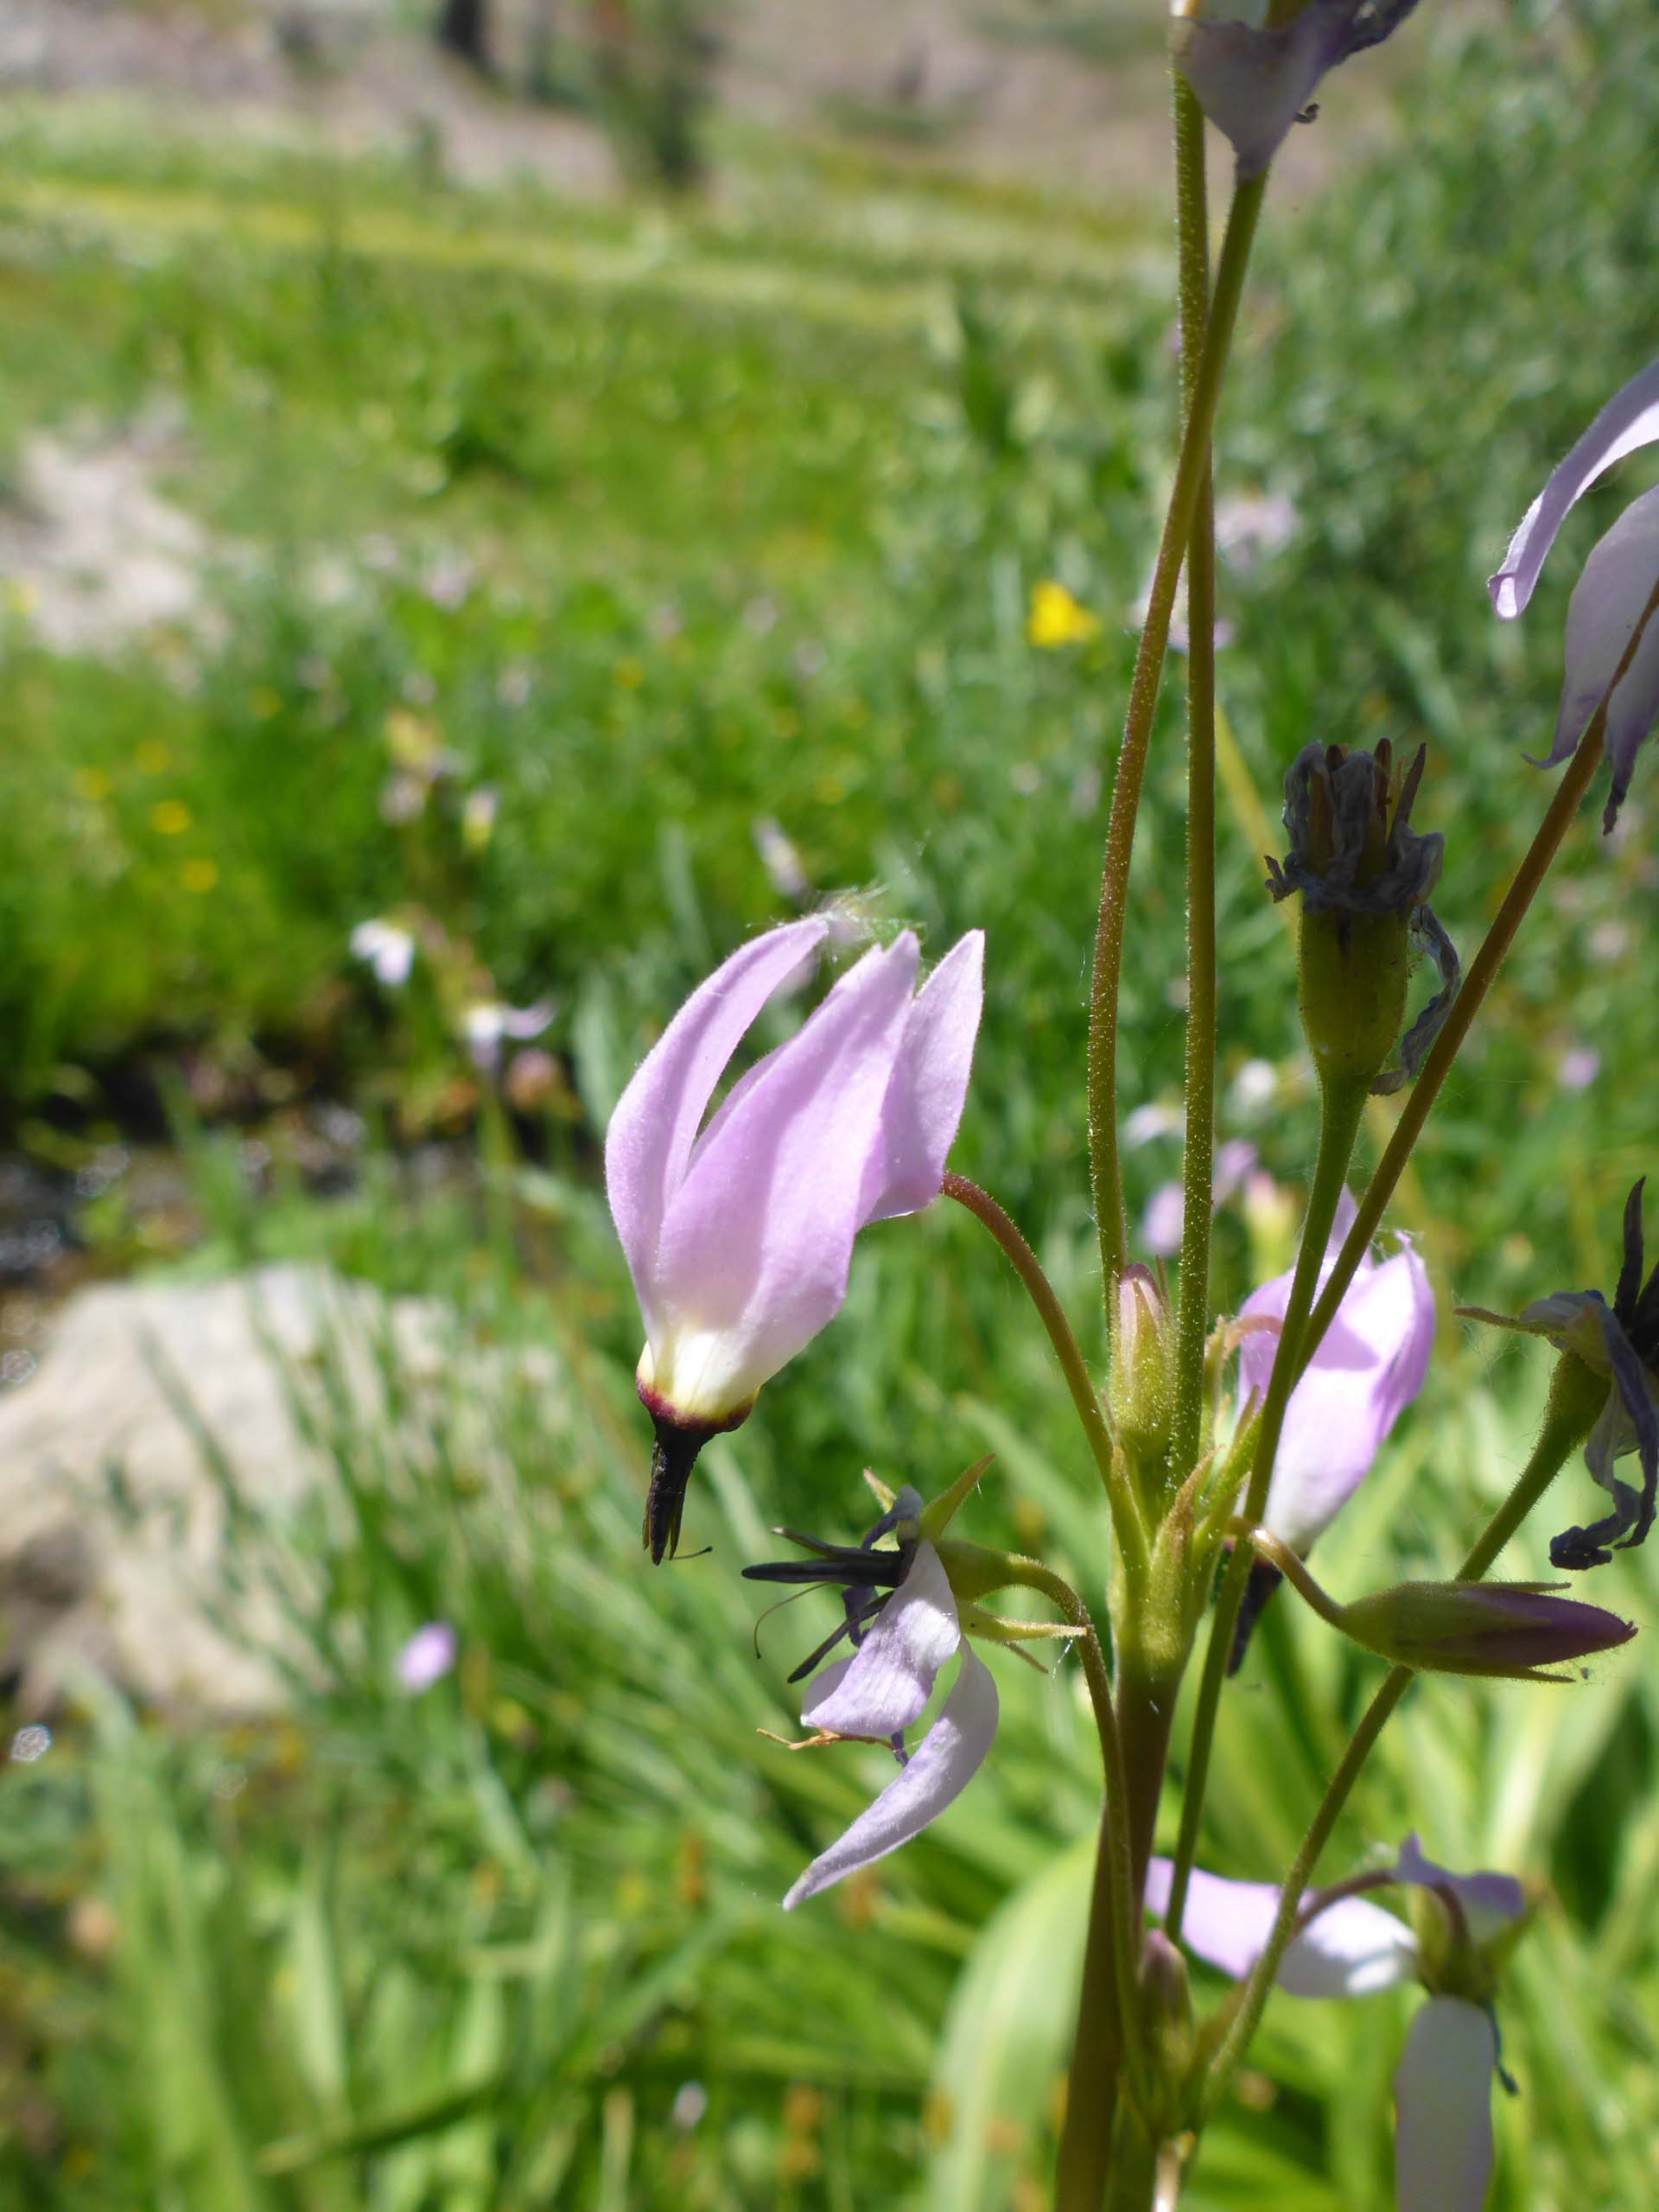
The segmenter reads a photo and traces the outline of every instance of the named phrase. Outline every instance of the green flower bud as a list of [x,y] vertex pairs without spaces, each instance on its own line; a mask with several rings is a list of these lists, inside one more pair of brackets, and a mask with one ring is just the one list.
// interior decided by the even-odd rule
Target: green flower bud
[[1146,1474],[1160,1488],[1173,1418],[1173,1336],[1168,1308],[1155,1277],[1144,1265],[1129,1266],[1117,1282],[1114,1306],[1108,1405],[1116,1438],[1137,1477]]
[[1566,1584],[1495,1583],[1408,1582],[1340,1607],[1339,1626],[1351,1638],[1389,1661],[1422,1670],[1497,1678],[1567,1681],[1571,1676],[1547,1670],[1626,1643],[1636,1633],[1635,1625],[1601,1608],[1553,1594]]

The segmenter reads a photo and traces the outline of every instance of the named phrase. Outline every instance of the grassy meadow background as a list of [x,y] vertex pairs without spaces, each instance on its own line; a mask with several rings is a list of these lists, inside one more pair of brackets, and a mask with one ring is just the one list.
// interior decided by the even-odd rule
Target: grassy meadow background
[[[347,158],[110,104],[14,99],[0,112],[0,484],[19,493],[42,448],[100,460],[188,519],[190,603],[140,630],[93,617],[52,635],[26,559],[0,613],[0,1109],[10,1171],[33,1191],[74,1188],[74,1272],[215,1274],[282,1255],[445,1301],[449,1381],[370,1429],[342,1387],[313,1430],[326,1480],[298,1519],[237,1522],[238,1571],[276,1581],[304,1656],[282,1719],[210,1730],[86,1687],[42,1758],[0,1769],[0,2205],[78,2212],[480,2212],[1007,2208],[1042,2203],[1096,1815],[1096,1751],[1073,1670],[1001,1669],[1004,1728],[969,1801],[918,1844],[786,1920],[780,1893],[880,1783],[879,1758],[793,1759],[756,1732],[794,1725],[784,1676],[831,1618],[817,1599],[752,1637],[769,1524],[859,1528],[862,1465],[929,1487],[995,1448],[969,1533],[1045,1549],[1100,1599],[1106,1525],[1036,1326],[975,1224],[938,1210],[863,1239],[845,1313],[704,1459],[686,1528],[712,1555],[651,1573],[637,1547],[647,1440],[631,1386],[639,1328],[596,1177],[608,1107],[677,999],[747,931],[846,889],[941,949],[969,925],[988,931],[988,1007],[958,1164],[1011,1205],[1099,1352],[1081,1120],[1084,988],[1109,769],[1171,456],[1170,288],[1159,203],[965,169],[942,147],[710,123],[711,190],[689,200],[452,182],[429,143]],[[1591,494],[1525,624],[1497,626],[1483,582],[1546,467],[1614,387],[1659,351],[1658,73],[1643,0],[1582,0],[1409,25],[1374,154],[1272,207],[1218,447],[1220,489],[1292,517],[1284,540],[1223,555],[1222,1136],[1253,1141],[1279,1197],[1220,1214],[1217,1300],[1287,1262],[1313,1139],[1287,932],[1261,888],[1286,765],[1309,738],[1432,746],[1418,825],[1447,833],[1440,913],[1467,956],[1541,809],[1568,578],[1643,466]],[[1524,1456],[1546,1367],[1451,1317],[1612,1278],[1624,1192],[1654,1165],[1656,772],[1647,760],[1613,841],[1585,818],[1440,1107],[1395,1217],[1422,1236],[1446,1319],[1430,1385],[1320,1558],[1338,1592],[1446,1567]],[[1512,1866],[1549,1890],[1505,1999],[1498,2206],[1648,2211],[1659,2190],[1659,1678],[1646,1637],[1572,1691],[1422,1684],[1385,1740],[1325,1864],[1333,1874],[1414,1824],[1443,1861]],[[1409,1999],[1338,2007],[1280,1999],[1189,2192],[1195,2208],[1370,2212],[1391,2202],[1389,2090]],[[1280,1869],[1377,1670],[1280,1604],[1228,1703],[1207,1821],[1205,1863],[1257,1877]],[[1172,684],[1143,810],[1122,1051],[1124,1110],[1179,1098],[1183,776]],[[554,1007],[536,1078],[504,1112],[455,1041],[461,971],[475,991]],[[364,918],[417,912],[449,962],[385,991],[347,948]],[[394,1654],[430,1618],[456,1624],[459,1667],[420,1698],[397,1689]],[[1590,1592],[1651,1627],[1655,1569],[1640,1553],[1595,1575]],[[1032,641],[1032,593],[1058,582],[1085,613],[1070,643]],[[1168,1135],[1129,1154],[1136,1211],[1179,1166]],[[446,768],[412,820],[388,819],[388,780]],[[392,1357],[340,1314],[325,1369]],[[1580,1468],[1516,1557],[1589,1508]],[[1321,132],[1366,100],[1362,62],[1326,86]]]

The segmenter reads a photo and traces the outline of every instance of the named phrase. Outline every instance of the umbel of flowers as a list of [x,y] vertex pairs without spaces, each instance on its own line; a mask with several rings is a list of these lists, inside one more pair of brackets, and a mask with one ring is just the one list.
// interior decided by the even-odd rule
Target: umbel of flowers
[[[1209,1296],[1219,966],[1213,901],[1213,632],[1210,441],[1269,163],[1323,75],[1402,18],[1399,0],[1179,0],[1175,30],[1185,398],[1176,466],[1116,765],[1096,929],[1084,1095],[1106,1357],[1091,1364],[1030,1243],[996,1199],[951,1166],[981,1025],[985,941],[970,930],[928,969],[912,931],[865,944],[802,1014],[822,960],[849,954],[842,923],[825,912],[754,935],[696,988],[645,1056],[613,1115],[605,1150],[609,1203],[644,1322],[637,1385],[654,1435],[643,1536],[653,1563],[676,1552],[701,1448],[747,1420],[760,1391],[841,1311],[861,1230],[949,1198],[982,1224],[1027,1293],[1077,1419],[1078,1478],[1101,1485],[1101,1555],[1080,1562],[1081,1592],[1050,1563],[964,1535],[985,1461],[951,1477],[918,1445],[864,1529],[837,1473],[829,1535],[780,1531],[792,1552],[744,1568],[758,1582],[832,1594],[837,1610],[797,1669],[805,1749],[880,1769],[870,1801],[840,1834],[826,1834],[782,1903],[793,1910],[909,1844],[952,1807],[995,1751],[998,1669],[1011,1653],[1080,1669],[1098,1733],[1104,1803],[1080,1984],[1055,1991],[1077,2021],[1054,2173],[1057,2212],[1167,2212],[1249,2050],[1271,1991],[1355,2000],[1402,1980],[1422,1986],[1394,2075],[1401,2212],[1480,2212],[1492,2165],[1504,1973],[1537,1896],[1509,1873],[1452,1874],[1408,1840],[1319,1887],[1320,1857],[1388,1719],[1421,1673],[1563,1684],[1630,1638],[1633,1624],[1559,1583],[1487,1579],[1512,1536],[1580,1449],[1610,1510],[1554,1537],[1552,1563],[1580,1575],[1645,1539],[1659,1510],[1659,1270],[1643,1280],[1640,1184],[1630,1194],[1613,1289],[1544,1293],[1504,1325],[1546,1339],[1556,1355],[1539,1436],[1502,1507],[1484,1520],[1471,1497],[1440,1570],[1379,1589],[1332,1592],[1309,1561],[1410,1414],[1430,1372],[1438,1305],[1419,1244],[1383,1218],[1454,1061],[1605,756],[1611,824],[1659,705],[1659,495],[1647,494],[1590,554],[1567,613],[1565,687],[1548,762],[1565,770],[1466,969],[1430,906],[1444,863],[1426,754],[1358,750],[1318,729],[1285,765],[1286,852],[1268,863],[1268,893],[1297,904],[1299,1011],[1319,1089],[1317,1140],[1295,1264],[1219,1314]],[[1173,1283],[1130,1249],[1119,1155],[1117,1027],[1136,817],[1179,581],[1189,557],[1187,1077],[1179,1264]],[[1312,1611],[1376,1684],[1287,1866],[1249,1881],[1198,1866],[1212,1747],[1254,1623],[1276,1592]],[[1498,615],[1519,614],[1577,499],[1603,469],[1659,433],[1659,365],[1620,391],[1544,486],[1492,582]],[[1205,114],[1234,146],[1238,181],[1213,272],[1202,217]],[[1367,1101],[1397,1091],[1398,1119],[1368,1175],[1356,1163]],[[1166,1791],[1178,1696],[1203,1643],[1178,1791]],[[1186,1955],[1228,1977],[1226,1996],[1200,2018]],[[1041,1619],[1005,1611],[1008,1591],[1042,1600]],[[762,1023],[782,1041],[747,1052]]]

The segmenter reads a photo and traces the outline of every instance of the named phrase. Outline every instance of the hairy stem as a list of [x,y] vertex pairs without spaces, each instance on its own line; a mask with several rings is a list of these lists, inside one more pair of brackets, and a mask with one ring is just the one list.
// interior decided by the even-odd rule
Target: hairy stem
[[[1202,1430],[1212,1205],[1217,998],[1216,924],[1216,565],[1212,467],[1206,454],[1187,557],[1189,646],[1187,659],[1188,796],[1186,857],[1187,916],[1187,1020],[1185,1063],[1184,1205],[1176,1341],[1175,1396],[1169,1465],[1181,1474],[1198,1457]],[[1190,417],[1197,378],[1198,349],[1208,314],[1209,255],[1202,112],[1186,80],[1176,71],[1174,77],[1182,383],[1185,415]]]
[[[1082,1634],[1079,1638],[1106,1783],[1084,1963],[1083,1982],[1058,2172],[1087,2170],[1082,2152],[1097,2117],[1088,2101],[1117,2102],[1117,2080],[1126,2052],[1133,2064],[1138,2055],[1130,2047],[1139,1960],[1139,1903],[1147,1872],[1135,1873],[1128,1767],[1099,1635],[1081,1596],[1039,1560],[1015,1560],[1015,1580],[1048,1598]],[[1097,2212],[1099,2196],[1077,2201]]]
[[1027,1241],[1001,1205],[981,1187],[964,1177],[947,1171],[943,1179],[943,1194],[962,1205],[989,1230],[1014,1268],[1047,1332],[1103,1481],[1111,1488],[1113,1446],[1102,1405],[1073,1332],[1058,1295]]
[[1092,1190],[1106,1290],[1122,1271],[1127,1242],[1116,1122],[1116,1059],[1118,1005],[1134,831],[1177,587],[1209,467],[1210,441],[1266,181],[1266,175],[1236,183],[1217,270],[1214,296],[1194,380],[1132,683],[1108,827],[1090,996],[1087,1097]]
[[[1250,1526],[1261,1521],[1315,1291],[1369,1091],[1365,1079],[1332,1080],[1324,1087],[1319,1145],[1298,1258],[1262,1412],[1242,1517]],[[1248,1545],[1235,1544],[1224,1572],[1211,1624],[1194,1724],[1166,1928],[1173,1941],[1179,1934],[1191,1876],[1220,1698],[1252,1555]]]

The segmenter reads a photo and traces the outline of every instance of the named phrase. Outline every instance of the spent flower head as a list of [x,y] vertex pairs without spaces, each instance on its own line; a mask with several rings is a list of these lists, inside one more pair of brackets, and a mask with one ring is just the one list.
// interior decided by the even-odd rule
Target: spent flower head
[[[1611,1306],[1599,1290],[1556,1293],[1534,1301],[1514,1318],[1473,1307],[1459,1309],[1465,1317],[1548,1338],[1564,1357],[1606,1382],[1606,1395],[1585,1446],[1586,1465],[1614,1502],[1611,1513],[1589,1526],[1570,1528],[1552,1539],[1549,1559],[1554,1567],[1574,1571],[1608,1563],[1611,1548],[1631,1548],[1644,1541],[1659,1509],[1659,1266],[1643,1281],[1644,1256],[1642,1207],[1645,1178],[1633,1185],[1624,1208],[1623,1262]],[[1616,1471],[1618,1459],[1637,1453],[1643,1478],[1639,1490],[1623,1481]]]

